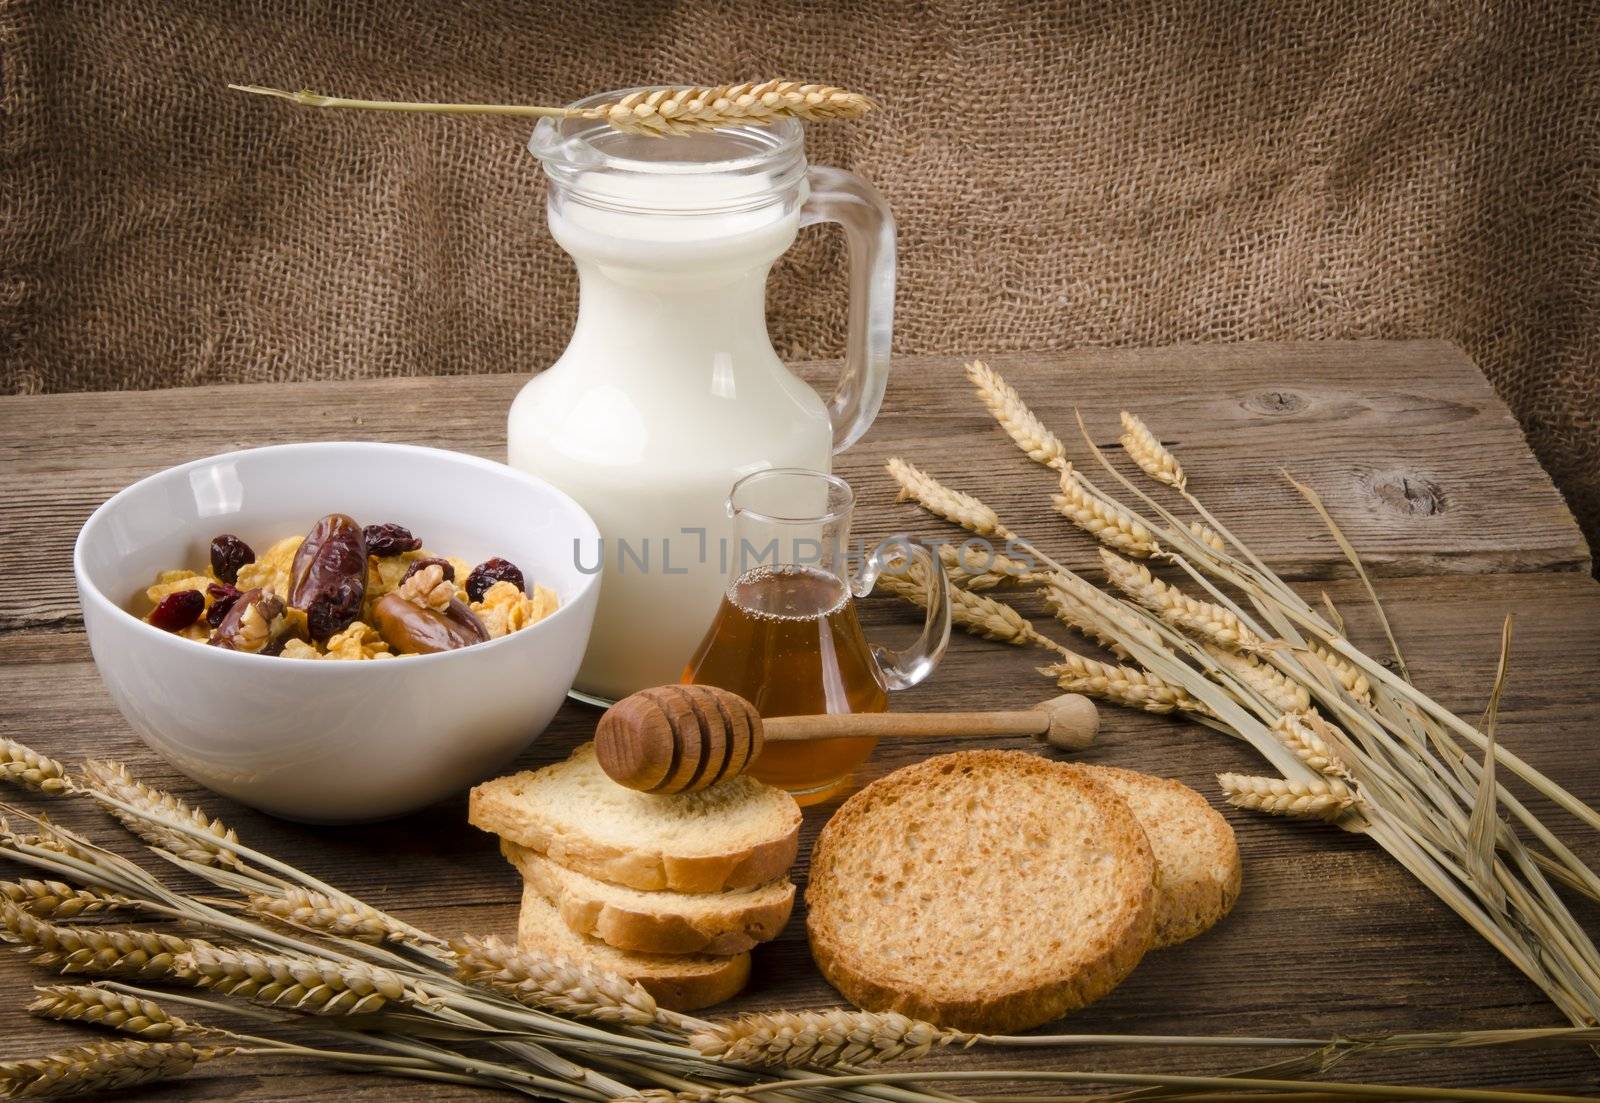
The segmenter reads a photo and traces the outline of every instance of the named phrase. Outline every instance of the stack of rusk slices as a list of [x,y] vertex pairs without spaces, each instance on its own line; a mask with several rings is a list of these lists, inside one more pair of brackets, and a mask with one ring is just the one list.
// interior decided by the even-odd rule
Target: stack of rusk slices
[[638,792],[617,784],[601,770],[591,744],[584,744],[566,762],[489,781],[472,790],[469,817],[475,826],[500,836],[502,852],[524,877],[518,945],[590,962],[640,983],[662,1006],[683,1012],[716,1004],[740,992],[749,977],[751,948],[778,935],[790,917],[796,889],[787,877],[797,855],[801,811],[789,794],[743,775],[700,791],[666,796]]

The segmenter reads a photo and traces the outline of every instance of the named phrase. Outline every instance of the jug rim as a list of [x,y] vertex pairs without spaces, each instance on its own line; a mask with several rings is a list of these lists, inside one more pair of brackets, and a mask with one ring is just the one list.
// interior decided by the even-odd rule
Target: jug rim
[[[726,508],[730,517],[741,516],[764,523],[779,524],[824,524],[851,518],[855,503],[854,490],[845,479],[833,474],[800,467],[775,467],[752,472],[741,477],[731,487],[726,500]],[[796,516],[773,514],[737,502],[742,489],[774,477],[805,477],[827,485],[838,496],[836,501],[830,494],[830,507],[823,512]]]

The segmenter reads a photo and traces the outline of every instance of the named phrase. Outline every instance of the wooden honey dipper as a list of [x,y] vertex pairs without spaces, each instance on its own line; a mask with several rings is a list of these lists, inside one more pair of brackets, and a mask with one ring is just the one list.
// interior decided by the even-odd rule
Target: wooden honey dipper
[[1098,729],[1098,713],[1093,703],[1081,695],[1065,693],[1028,710],[936,713],[857,713],[779,717],[763,720],[751,703],[728,690],[703,685],[669,685],[639,691],[616,703],[600,718],[594,741],[596,757],[603,770],[618,783],[632,789],[661,795],[695,791],[741,774],[758,755],[766,741],[798,741],[847,737],[990,737],[1032,735],[1060,749],[1077,750],[1091,745]]

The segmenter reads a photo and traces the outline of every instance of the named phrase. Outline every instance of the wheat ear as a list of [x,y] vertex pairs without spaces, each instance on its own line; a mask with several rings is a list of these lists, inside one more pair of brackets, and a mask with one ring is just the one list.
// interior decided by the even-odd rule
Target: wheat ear
[[[235,832],[169,793],[150,787],[139,781],[120,763],[90,759],[85,765],[85,778],[92,795],[107,797],[150,813],[154,819],[104,801],[103,805],[110,814],[148,845],[167,851],[196,864],[224,866],[235,869],[245,868],[232,847],[239,842]],[[206,842],[160,823],[160,817],[184,820],[215,838],[216,842]]]
[[1055,509],[1108,547],[1143,559],[1157,554],[1159,547],[1146,527],[1122,507],[1098,497],[1089,490],[1071,464],[1067,463],[1060,468],[1059,492],[1052,499]]
[[184,1076],[198,1063],[235,1053],[235,1047],[214,1046],[198,1047],[185,1043],[148,1042],[123,1040],[74,1047],[37,1058],[0,1062],[0,1096],[7,1098],[39,1098],[108,1093],[141,1084]]
[[1153,479],[1181,490],[1186,488],[1186,477],[1176,457],[1158,440],[1141,419],[1127,411],[1121,411],[1120,418],[1123,430],[1120,442],[1125,451],[1138,467]]
[[137,910],[136,902],[125,896],[75,888],[60,881],[24,879],[14,882],[0,882],[0,896],[40,919],[60,921],[94,916],[116,911]]
[[0,737],[0,779],[49,795],[57,795],[68,792],[72,787],[69,775],[64,764],[41,754],[18,742]]
[[389,1003],[412,998],[399,976],[389,971],[352,960],[337,962],[197,943],[176,962],[198,987],[320,1016],[360,1015],[376,1011]]
[[980,399],[995,419],[1012,440],[1031,460],[1052,468],[1059,468],[1066,462],[1064,445],[1033,413],[1016,392],[1000,375],[980,359],[965,364],[964,371]]
[[1344,781],[1331,777],[1309,782],[1292,781],[1279,778],[1253,777],[1230,773],[1216,776],[1226,800],[1237,807],[1277,815],[1333,820],[1342,815],[1358,802],[1356,795]]
[[1205,707],[1182,689],[1145,670],[1105,663],[1068,652],[1062,661],[1038,669],[1041,673],[1056,680],[1059,687],[1068,692],[1076,692],[1130,708],[1160,714],[1176,711],[1205,712]]
[[1324,775],[1347,780],[1351,777],[1349,772],[1334,746],[1326,736],[1333,727],[1318,714],[1307,709],[1296,712],[1288,711],[1273,724],[1273,729],[1287,748],[1314,770]]
[[1207,654],[1220,666],[1224,668],[1280,712],[1287,713],[1309,710],[1311,702],[1309,692],[1300,684],[1254,654],[1243,654],[1209,641],[1202,645]]
[[[971,591],[983,591],[1004,587],[1010,587],[1037,580],[1039,576],[1024,563],[996,551],[981,551],[974,554],[971,549],[949,544],[940,544],[937,551],[951,585]],[[977,568],[978,561],[987,565],[981,568]]]
[[944,1028],[894,1012],[835,1010],[747,1014],[735,1019],[709,1023],[691,1034],[690,1045],[704,1056],[731,1064],[790,1067],[825,1066],[922,1058],[934,1048],[956,1044],[971,1045],[978,1036]]
[[95,1025],[150,1040],[164,1040],[176,1037],[195,1037],[222,1033],[186,1021],[168,1013],[154,1001],[89,985],[61,985],[35,988],[38,995],[26,1008],[32,1015],[49,1020]]
[[1312,642],[1309,646],[1310,652],[1325,665],[1344,689],[1352,696],[1370,706],[1373,700],[1370,682],[1366,675],[1346,659],[1317,642]]
[[[1019,646],[1037,646],[1062,654],[1065,650],[1059,644],[1040,633],[1029,620],[1013,607],[983,594],[951,587],[948,594],[952,622],[970,634],[989,640]],[[925,573],[916,565],[897,573],[886,571],[879,575],[875,585],[905,600],[925,609],[927,601],[927,583]]]
[[1246,626],[1236,614],[1222,606],[1192,598],[1177,588],[1155,578],[1148,568],[1125,560],[1106,549],[1101,549],[1101,559],[1111,584],[1170,624],[1196,637],[1236,651],[1255,651],[1263,646],[1264,641]]
[[371,944],[394,943],[443,947],[443,941],[398,921],[359,901],[345,896],[336,896],[299,887],[290,887],[277,894],[250,893],[247,908],[250,912],[300,929]]
[[118,928],[60,926],[35,917],[8,899],[0,900],[0,938],[36,952],[34,962],[66,974],[86,974],[135,978],[145,980],[168,980],[186,977],[178,958],[203,943],[160,932]]
[[662,1015],[654,999],[641,985],[586,963],[557,955],[517,949],[494,937],[464,936],[452,942],[461,980],[505,993],[526,1006],[608,1022],[648,1025],[658,1022]]
[[945,487],[935,479],[901,458],[895,457],[888,460],[885,468],[900,488],[896,501],[915,500],[929,512],[983,536],[997,536],[1008,539],[1013,535],[1000,521],[996,512],[973,496]]
[[1223,538],[1215,531],[1207,526],[1195,521],[1190,521],[1187,526],[1190,533],[1199,541],[1219,553],[1225,552],[1226,548]]
[[1058,621],[1111,653],[1121,660],[1129,660],[1132,656],[1116,636],[1102,627],[1095,616],[1093,608],[1070,590],[1059,585],[1053,573],[1050,582],[1045,588],[1044,597],[1047,606]]

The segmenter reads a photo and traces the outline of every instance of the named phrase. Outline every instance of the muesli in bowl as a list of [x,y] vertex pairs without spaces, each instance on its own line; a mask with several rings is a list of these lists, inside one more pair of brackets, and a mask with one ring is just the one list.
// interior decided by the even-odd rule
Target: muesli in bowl
[[560,605],[555,592],[537,582],[530,587],[521,569],[504,558],[492,557],[472,568],[460,558],[436,554],[406,527],[390,522],[363,526],[348,515],[335,513],[318,520],[305,535],[283,536],[259,556],[240,536],[224,532],[211,539],[206,567],[163,569],[142,596],[149,609],[143,618],[153,626],[194,641],[229,650],[299,659],[371,660],[455,650],[504,636],[541,621]]

